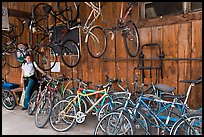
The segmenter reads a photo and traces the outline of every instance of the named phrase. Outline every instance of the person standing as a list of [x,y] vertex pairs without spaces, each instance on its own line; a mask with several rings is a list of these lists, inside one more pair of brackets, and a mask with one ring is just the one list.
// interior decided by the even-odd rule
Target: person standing
[[44,76],[45,74],[45,72],[38,67],[36,63],[32,61],[31,55],[27,53],[28,54],[25,54],[24,58],[25,62],[22,64],[21,69],[22,67],[21,79],[21,83],[24,84],[24,88],[25,92],[24,102],[22,110],[24,110],[28,109],[28,105],[31,95],[31,93],[37,83],[37,79],[35,75],[35,70],[37,70],[43,74]]

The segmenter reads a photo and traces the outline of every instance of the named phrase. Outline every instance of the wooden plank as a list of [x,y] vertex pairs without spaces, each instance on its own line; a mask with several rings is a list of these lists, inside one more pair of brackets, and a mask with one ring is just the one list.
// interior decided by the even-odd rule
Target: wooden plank
[[[177,58],[178,54],[177,50],[178,36],[178,25],[171,25],[167,26],[164,26],[163,31],[163,37],[164,49],[165,57],[168,58]],[[178,67],[177,69],[178,63],[174,61],[168,61],[164,63],[164,79],[167,79],[162,82],[167,85],[177,87],[177,75]],[[177,94],[177,93],[178,92],[174,93]]]
[[[185,23],[183,24],[179,24],[179,28],[178,43],[178,58],[190,58],[190,51],[191,47],[190,46],[190,42],[191,36],[188,35],[191,30],[190,27],[190,23]],[[187,89],[189,85],[189,84],[184,83],[180,82],[179,81],[180,80],[190,79],[190,61],[184,60],[180,61],[179,61],[178,65],[178,84],[177,93],[180,94],[185,94],[187,93]]]
[[[139,30],[140,36],[140,44],[141,46],[140,53],[143,52],[144,58],[150,58],[151,56],[151,52],[150,48],[149,48],[145,46],[143,47],[145,48],[142,48],[144,44],[151,43],[151,36],[152,38],[151,28],[143,28]],[[150,75],[150,71],[148,70],[144,70],[144,83],[149,84],[151,83]],[[149,63],[151,62],[147,61],[144,61],[144,66],[148,66],[150,65]],[[141,80],[142,78],[142,71],[141,69],[140,74]]]
[[[194,58],[201,58],[202,56],[202,25],[202,21],[193,21],[192,24],[192,52],[191,57]],[[202,90],[199,89],[202,89],[202,84],[199,84],[192,88],[192,91],[190,95],[191,96],[190,101],[190,106],[194,108],[198,108],[202,106]],[[191,71],[192,75],[191,74],[191,79],[196,79],[201,76],[202,76],[202,61],[192,61]]]
[[[152,53],[151,58],[156,58],[158,59],[160,55],[159,48],[160,46],[161,52],[163,51],[163,47],[162,38],[163,37],[162,32],[162,27],[160,26],[156,27],[152,27],[152,43],[155,43],[159,45],[159,47],[157,46],[151,50]],[[163,70],[153,70],[152,75],[152,81],[155,83],[160,83],[161,80],[162,82],[162,73],[161,71]],[[160,65],[161,61],[157,60],[153,60],[152,62],[152,66],[155,67],[160,67]]]

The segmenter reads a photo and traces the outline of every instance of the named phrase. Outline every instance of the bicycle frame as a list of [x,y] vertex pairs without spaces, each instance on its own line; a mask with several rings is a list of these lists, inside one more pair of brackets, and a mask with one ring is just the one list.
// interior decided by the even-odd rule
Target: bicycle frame
[[120,23],[124,23],[126,18],[127,18],[128,14],[131,12],[132,8],[132,6],[129,7],[125,14],[125,16],[123,16],[124,4],[124,2],[122,2],[120,12],[120,16],[119,21]]
[[[92,3],[94,2],[83,2],[92,9],[84,25],[83,30],[85,32],[87,32],[90,28],[91,26],[95,21],[101,14],[101,7],[100,2],[98,2],[99,6],[97,7]],[[93,15],[94,17],[91,22],[90,20]]]
[[[145,102],[144,100],[151,100],[150,98],[142,97],[140,97],[139,100],[134,109],[137,111],[137,110],[141,105],[145,107],[149,113],[149,114],[154,116],[159,123],[159,128],[160,128],[164,127],[169,133],[171,129],[167,126],[171,126],[169,125],[168,125],[170,121],[176,122],[180,117],[181,119],[181,115],[183,115],[184,110],[187,109],[185,105],[186,104],[181,104],[176,102],[176,98],[173,102],[162,100],[154,99],[154,101],[162,103],[166,103],[167,105],[163,106],[165,107],[160,108],[160,110],[156,113],[151,110]],[[172,110],[174,106],[178,106],[176,105],[181,106],[182,106],[182,111],[178,114]],[[165,116],[160,116],[158,115],[168,109],[169,107],[170,109],[169,113],[168,111],[168,115],[167,117]],[[178,116],[178,118],[172,117],[171,118],[171,114],[173,114],[177,116]],[[148,121],[155,126],[158,126],[153,123],[147,118]],[[161,121],[163,120],[167,120],[165,122]],[[148,118],[148,115],[147,116]]]
[[[65,112],[70,110],[69,106],[73,103],[76,103],[76,101],[79,105],[79,111],[81,111],[82,110],[81,105],[81,97],[84,97],[88,99],[88,101],[89,99],[92,105],[88,110],[86,110],[85,114],[88,114],[91,110],[95,109],[97,112],[98,110],[96,106],[100,103],[98,102],[102,101],[101,105],[102,104],[103,105],[104,104],[106,99],[109,95],[107,94],[107,90],[108,92],[110,88],[109,86],[106,90],[106,88],[98,91],[94,90],[87,89],[83,89],[79,88],[77,91],[77,96],[68,103],[68,104],[63,111]],[[100,94],[98,93],[103,94],[94,104],[94,101],[90,98],[88,97],[93,95]],[[66,115],[66,117],[72,117],[76,118],[78,116],[70,116]],[[86,94],[88,93],[86,92],[92,92],[90,93]]]

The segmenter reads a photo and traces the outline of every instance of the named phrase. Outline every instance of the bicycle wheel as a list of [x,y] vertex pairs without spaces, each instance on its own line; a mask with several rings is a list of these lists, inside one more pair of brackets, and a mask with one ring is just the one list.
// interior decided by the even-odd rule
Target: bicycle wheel
[[34,11],[34,20],[36,21],[37,27],[39,30],[46,32],[48,32],[49,28],[49,22],[48,24],[49,18],[49,14],[52,9],[53,8],[49,5],[45,3],[40,3],[36,5],[35,5],[34,9],[33,13]]
[[[101,120],[97,122],[94,132],[94,135],[126,135],[134,135],[135,133],[135,127],[130,118],[125,112],[121,114],[117,111],[115,111],[108,113],[108,114],[101,118]],[[101,128],[102,127],[104,128]]]
[[16,100],[14,95],[13,92],[9,91],[11,90],[2,89],[2,103],[5,108],[9,110],[13,110],[15,108],[16,104]]
[[114,109],[120,111],[122,110],[126,112],[128,115],[129,113],[129,116],[133,122],[133,123],[135,127],[135,135],[149,135],[151,134],[150,125],[147,121],[145,115],[144,117],[144,112],[139,108],[137,111],[134,107],[134,106],[131,105],[130,107],[130,105],[124,109],[124,105],[120,105],[116,108]]
[[139,51],[140,43],[139,38],[139,34],[135,24],[133,23],[135,22],[129,21],[128,21],[122,31],[123,38],[124,40],[124,44],[127,54],[131,57],[136,57],[138,55]]
[[41,69],[45,71],[49,71],[50,70],[55,66],[56,62],[57,59],[56,54],[54,50],[51,46],[47,45],[42,45],[38,44],[38,46],[37,44],[33,50],[32,49],[33,55],[33,59],[35,63],[36,61],[37,66]]
[[71,40],[67,40],[62,44],[61,53],[61,57],[63,62],[67,67],[72,68],[78,65],[79,62],[81,57],[80,52],[80,50],[78,45],[75,41]]
[[60,14],[65,21],[74,22],[76,21],[79,15],[79,9],[76,3],[77,2],[57,2],[57,7]]
[[95,27],[92,27],[86,35],[85,42],[86,45],[89,53],[93,58],[98,58],[102,56],[105,52],[107,45],[107,38],[105,32],[102,27],[98,26],[93,26]]
[[21,67],[22,64],[24,60],[24,56],[22,51],[19,49],[13,46],[9,47],[6,51],[6,58],[10,60],[7,60],[8,66],[12,67],[13,68],[17,68]]
[[51,127],[56,131],[61,132],[66,131],[71,128],[75,123],[76,125],[76,113],[77,111],[75,105],[72,103],[70,103],[69,107],[68,105],[70,101],[66,100],[62,100],[60,101],[52,108],[52,112],[49,120]]
[[63,98],[64,99],[65,99],[74,93],[73,92],[71,89],[65,89],[62,94]]
[[24,30],[24,25],[22,21],[17,17],[11,16],[9,16],[8,20],[9,18],[9,31],[3,31],[6,33],[10,36],[14,38],[15,37],[16,38],[20,36],[22,34]]
[[192,113],[194,114],[186,115],[182,118],[179,119],[173,126],[170,132],[170,135],[202,135],[202,113]]
[[30,100],[29,101],[28,108],[27,113],[28,111],[28,115],[32,115],[35,114],[36,110],[36,105],[38,104],[36,104],[38,92],[36,89],[32,94]]
[[99,122],[101,118],[105,115],[112,111],[120,105],[123,103],[116,101],[112,101],[114,102],[109,102],[103,105],[99,110],[96,116],[97,116],[97,119]]
[[42,128],[48,123],[50,115],[51,115],[52,105],[51,101],[49,97],[43,96],[45,97],[42,97],[36,109],[35,120],[35,124],[38,128]]
[[60,93],[61,92],[56,91],[53,93],[53,97],[52,100],[53,106],[57,103],[62,99],[62,97]]

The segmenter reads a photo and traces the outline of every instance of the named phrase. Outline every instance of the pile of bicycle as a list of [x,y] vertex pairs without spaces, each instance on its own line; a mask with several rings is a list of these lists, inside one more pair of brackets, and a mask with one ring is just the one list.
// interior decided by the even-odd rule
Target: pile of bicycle
[[[2,37],[3,35],[3,41],[2,45],[3,49],[2,56],[2,68],[7,64],[13,68],[17,68],[21,66],[25,52],[30,52],[33,56],[33,60],[35,61],[39,68],[46,71],[50,70],[54,67],[57,60],[57,56],[60,56],[64,65],[70,68],[77,66],[80,61],[81,55],[81,46],[79,41],[75,39],[68,37],[70,33],[77,30],[81,30],[80,33],[72,34],[75,38],[80,39],[81,35],[83,34],[85,38],[83,44],[87,46],[88,52],[93,58],[98,58],[102,56],[105,52],[107,47],[107,38],[111,33],[111,41],[115,36],[115,31],[120,31],[124,41],[124,46],[127,53],[130,57],[137,57],[139,50],[139,34],[137,30],[136,26],[133,21],[126,21],[127,16],[128,16],[132,9],[138,2],[128,2],[128,6],[126,11],[123,16],[122,12],[124,7],[124,2],[121,3],[121,13],[116,25],[112,27],[106,28],[100,25],[94,25],[95,21],[102,17],[102,8],[104,5],[100,2],[85,2],[83,3],[91,9],[91,10],[87,18],[86,17],[83,25],[78,21],[79,17],[79,8],[82,3],[80,2],[57,2],[57,10],[50,5],[46,3],[40,3],[33,5],[30,18],[25,20],[15,17],[9,16],[9,31],[3,30]],[[30,43],[26,46],[19,46],[17,42],[17,38],[23,34],[25,26],[29,29]],[[13,59],[17,61],[10,61],[7,59]],[[36,34],[38,36],[33,36]],[[53,62],[52,64],[49,62]]]
[[[138,85],[138,79],[136,78],[133,84],[136,90],[130,92],[128,88],[122,86],[123,79],[111,79],[106,76],[106,84],[93,84],[94,88],[88,88],[92,82],[86,82],[79,78],[75,79],[67,77],[63,75],[55,78],[49,76],[43,76],[41,80],[38,81],[38,86],[33,92],[29,101],[28,114],[34,116],[35,125],[39,128],[44,128],[49,122],[53,130],[60,132],[66,131],[78,123],[82,124],[88,115],[95,115],[97,118],[96,127],[93,129],[94,135],[155,135],[163,135],[167,134],[176,135],[202,135],[202,107],[197,110],[190,109],[187,104],[187,101],[193,86],[202,82],[202,75],[200,78],[193,80],[181,80],[180,82],[190,83],[186,94],[182,95],[174,95],[175,88],[164,84],[154,84],[152,81],[151,85],[142,84]],[[2,99],[3,103],[5,98],[7,102],[9,97],[3,96]],[[113,84],[117,84],[118,89],[113,89]]]

